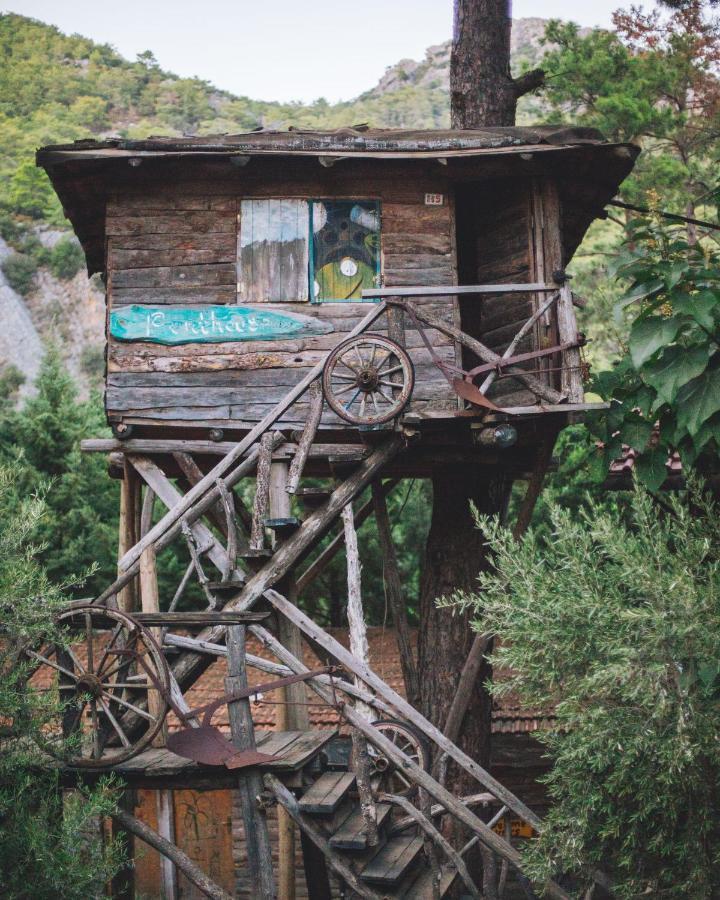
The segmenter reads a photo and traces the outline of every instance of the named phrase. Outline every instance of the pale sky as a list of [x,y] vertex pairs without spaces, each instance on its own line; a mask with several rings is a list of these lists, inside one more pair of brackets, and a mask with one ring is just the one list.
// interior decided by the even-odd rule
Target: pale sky
[[[375,85],[387,67],[404,58],[423,59],[425,48],[450,38],[452,25],[452,0],[317,0],[128,0],[118,3],[89,0],[0,0],[0,9],[36,18],[59,27],[65,33],[78,33],[101,43],[110,43],[130,61],[147,48],[153,52],[162,68],[183,76],[198,76],[227,91],[263,100],[310,101],[324,95],[330,102],[354,97]],[[567,18],[586,26],[609,26],[612,10],[631,3],[620,0],[538,0],[514,0],[513,17]]]

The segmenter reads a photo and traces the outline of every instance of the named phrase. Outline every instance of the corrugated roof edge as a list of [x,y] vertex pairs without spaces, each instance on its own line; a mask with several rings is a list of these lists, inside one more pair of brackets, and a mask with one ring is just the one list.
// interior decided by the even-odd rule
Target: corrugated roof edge
[[233,135],[216,135],[197,137],[151,137],[140,140],[113,138],[103,140],[85,139],[69,144],[49,145],[38,149],[38,163],[42,164],[43,156],[57,152],[90,153],[94,151],[110,151],[154,153],[182,152],[213,153],[257,153],[270,152],[311,154],[333,152],[345,154],[364,153],[436,153],[495,149],[546,145],[550,146],[609,145],[602,134],[596,129],[549,125],[532,127],[511,127],[464,130],[341,129],[327,132],[298,131],[259,131]]

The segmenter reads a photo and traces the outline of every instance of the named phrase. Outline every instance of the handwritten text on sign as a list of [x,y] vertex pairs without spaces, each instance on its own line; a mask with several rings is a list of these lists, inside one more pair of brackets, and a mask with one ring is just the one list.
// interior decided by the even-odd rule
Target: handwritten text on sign
[[333,328],[330,323],[317,318],[294,313],[278,312],[243,306],[163,307],[133,305],[112,310],[110,317],[110,335],[119,341],[142,341],[169,345],[189,343],[211,343],[281,339],[332,332]]

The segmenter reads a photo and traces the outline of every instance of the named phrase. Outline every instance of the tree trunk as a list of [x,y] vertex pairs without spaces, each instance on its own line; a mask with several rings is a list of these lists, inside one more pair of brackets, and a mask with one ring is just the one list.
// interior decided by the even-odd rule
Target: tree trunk
[[516,105],[519,97],[543,84],[544,76],[542,70],[536,69],[515,80],[510,75],[511,0],[455,0],[454,13],[454,28],[450,70],[451,128],[470,129],[497,126],[513,126],[515,122]]
[[[420,589],[419,676],[422,713],[442,729],[455,693],[462,668],[474,638],[469,615],[436,607],[436,600],[457,590],[475,591],[477,574],[488,565],[484,537],[476,527],[470,506],[471,501],[482,514],[505,516],[511,483],[499,473],[475,467],[455,468],[437,472],[433,479],[433,510]],[[484,661],[461,728],[459,746],[484,767],[488,766],[490,746],[491,701],[482,684],[492,675],[489,666]],[[452,768],[448,774],[448,788],[459,793],[472,791],[473,787],[462,782]]]

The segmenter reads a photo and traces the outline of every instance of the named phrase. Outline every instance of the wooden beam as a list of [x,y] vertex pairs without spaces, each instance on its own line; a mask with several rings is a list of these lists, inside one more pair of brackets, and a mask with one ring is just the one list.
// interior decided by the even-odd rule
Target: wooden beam
[[[344,532],[341,528],[334,538],[299,577],[297,581],[297,588],[299,595],[325,570],[340,549],[344,544]],[[360,527],[373,511],[373,502],[371,498],[363,504],[355,514],[356,529]],[[391,479],[383,483],[382,488],[383,496],[387,496],[399,482],[399,479]]]
[[260,438],[260,451],[258,461],[256,479],[256,486],[252,514],[252,524],[249,545],[251,550],[260,550],[264,548],[265,532],[263,522],[267,512],[269,498],[270,480],[270,473],[272,457],[272,446],[271,435],[268,431]]
[[[175,821],[172,790],[162,789],[156,791],[156,800],[158,827],[158,835],[174,845],[176,841],[175,832]],[[178,894],[178,882],[175,862],[167,856],[161,854],[160,863],[160,885],[163,900],[177,900]]]
[[296,493],[302,473],[321,420],[324,399],[321,385],[319,381],[311,385],[308,391],[310,395],[310,407],[308,418],[297,446],[297,450],[290,467],[286,490],[290,494]]
[[[154,542],[178,522],[203,495],[211,489],[218,478],[222,477],[230,468],[295,402],[322,373],[325,363],[324,358],[314,366],[264,417],[227,455],[223,457],[209,473],[183,497],[181,501],[166,514],[145,537],[121,558],[119,565],[124,570],[128,568],[138,559],[144,547]],[[348,335],[348,338],[358,335],[385,311],[385,303],[380,303],[374,307]]]
[[[226,605],[226,611],[249,609],[269,587],[283,577],[296,562],[298,558],[320,539],[340,513],[343,507],[367,486],[402,448],[404,444],[402,436],[394,434],[387,442],[377,448],[333,493],[324,506],[312,513],[297,532],[282,545],[267,564],[247,581],[240,594]],[[173,668],[178,681],[184,688],[189,684],[194,670],[202,665],[200,661],[189,657],[178,660]],[[221,626],[214,629],[208,629],[198,636],[203,640],[216,641],[224,632]]]
[[[120,487],[119,533],[118,548],[118,558],[122,557],[136,543],[140,536],[137,526],[139,512],[141,483],[136,472],[126,458],[123,463],[123,476]],[[118,593],[117,602],[120,610],[130,613],[137,609],[137,586],[134,580],[130,580]]]
[[377,526],[379,543],[382,557],[385,591],[395,626],[401,663],[408,701],[413,706],[417,706],[419,699],[419,690],[417,666],[411,643],[405,600],[391,529],[385,496],[381,482],[376,480],[372,485],[372,500]]
[[[260,900],[275,900],[275,891],[272,864],[272,850],[265,816],[258,806],[257,799],[262,790],[262,781],[257,767],[242,771],[238,776],[238,790],[245,832],[245,842],[252,895]],[[228,626],[227,642],[228,675],[225,679],[225,690],[229,695],[239,692],[248,687],[245,653],[245,626],[241,624]],[[249,700],[245,698],[228,704],[228,713],[233,744],[239,750],[255,750],[254,728]]]
[[[342,510],[342,516],[345,539],[348,595],[347,606],[350,652],[365,664],[369,665],[369,646],[362,602],[361,569],[356,530],[353,519],[352,504],[348,503]],[[351,734],[355,775],[363,824],[363,830],[368,846],[376,846],[378,842],[377,809],[374,801],[371,783],[371,764],[366,740],[357,729],[352,729]],[[360,702],[356,702],[355,709],[369,722],[374,721],[371,708]],[[356,677],[355,682],[356,686],[360,683]]]
[[426,297],[433,298],[445,296],[455,296],[467,294],[503,294],[557,291],[558,285],[553,283],[535,282],[533,283],[469,285],[457,285],[410,287],[392,287],[377,289],[366,289],[362,291],[363,299],[403,297],[421,298]]
[[[80,447],[83,452],[93,452],[150,455],[182,453],[213,456],[224,456],[236,446],[235,442],[220,442],[171,439],[130,439],[122,441],[115,439],[94,439],[85,439],[80,442]],[[368,446],[360,443],[352,444],[342,444],[312,443],[308,455],[310,459],[324,459],[330,456],[341,456],[349,462],[359,462],[369,454]],[[298,444],[283,441],[273,450],[273,460],[285,459],[292,460],[297,453]],[[246,451],[244,458],[251,452]]]
[[233,900],[232,896],[214,882],[181,850],[133,815],[120,808],[110,814],[125,830],[133,834],[165,857],[171,860],[178,868],[204,895],[212,900]]
[[[140,579],[141,605],[143,613],[151,613],[155,614],[159,612],[159,598],[155,549],[151,546],[145,549],[140,559]],[[148,686],[148,712],[156,718],[164,714],[164,703],[157,689]],[[153,746],[165,746],[167,734],[167,724],[163,721],[163,726],[153,740]],[[157,642],[161,641],[159,629],[151,627],[150,632]]]

